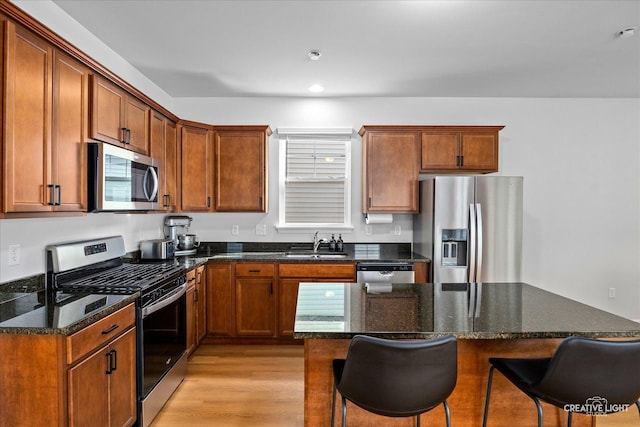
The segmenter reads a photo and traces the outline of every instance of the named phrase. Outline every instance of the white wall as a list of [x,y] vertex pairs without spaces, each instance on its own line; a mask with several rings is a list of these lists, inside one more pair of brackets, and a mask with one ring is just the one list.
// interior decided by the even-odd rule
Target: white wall
[[[500,174],[525,176],[524,281],[627,317],[640,319],[640,111],[640,99],[398,98],[264,98],[170,99],[159,89],[81,28],[76,28],[67,16],[50,2],[18,1],[18,5],[184,119],[217,124],[268,124],[275,130],[279,127],[351,127],[356,131],[364,124],[505,124],[500,134]],[[44,271],[43,247],[49,243],[114,234],[124,234],[128,250],[135,250],[138,240],[160,237],[163,215],[133,215],[93,214],[85,217],[0,221],[0,283]],[[268,214],[195,214],[192,230],[203,240],[239,241],[276,240],[309,240],[312,233],[278,234],[273,227],[277,219],[277,142],[273,136],[270,143],[270,201]],[[360,145],[353,146],[353,168],[354,232],[345,236],[345,241],[412,241],[411,215],[400,215],[394,222],[403,229],[401,236],[395,236],[390,226],[375,225],[373,236],[366,236],[360,210]],[[21,265],[8,267],[8,245],[21,245]],[[268,236],[256,236],[254,230],[257,223],[268,224]],[[231,236],[231,224],[240,225],[240,236]],[[608,299],[609,287],[616,288],[616,299]]]

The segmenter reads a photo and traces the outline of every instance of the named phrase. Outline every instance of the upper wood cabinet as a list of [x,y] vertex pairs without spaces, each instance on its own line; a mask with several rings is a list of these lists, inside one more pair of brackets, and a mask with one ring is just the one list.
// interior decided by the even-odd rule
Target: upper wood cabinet
[[475,173],[489,173],[498,171],[498,133],[504,126],[434,126],[423,129],[421,136],[421,172],[426,173],[466,172]]
[[364,126],[359,132],[363,140],[363,212],[372,212],[417,213],[419,208],[418,197],[418,183],[420,151],[420,131],[405,130],[400,127],[382,126]]
[[181,132],[180,150],[181,184],[180,188],[181,202],[181,211],[206,212],[213,210],[212,199],[212,178],[213,174],[212,169],[213,165],[212,154],[212,130],[188,125],[182,125]]
[[180,172],[180,160],[178,146],[177,124],[155,111],[151,111],[150,116],[150,156],[160,161],[159,174],[159,190],[160,200],[162,208],[168,211],[175,211],[179,208],[178,180]]
[[3,116],[4,129],[3,188],[3,213],[66,212],[86,212],[86,149],[84,144],[87,128],[88,69],[62,52],[55,50],[46,42],[26,29],[7,21],[3,40],[5,60],[3,70],[5,92]]
[[128,93],[120,87],[97,75],[92,75],[91,92],[91,123],[90,138],[113,144],[147,155],[149,151],[149,129],[150,107]]
[[272,130],[267,126],[236,126],[232,127],[215,127],[215,180],[215,201],[214,210],[219,211],[254,212],[267,212],[268,201],[267,142]]

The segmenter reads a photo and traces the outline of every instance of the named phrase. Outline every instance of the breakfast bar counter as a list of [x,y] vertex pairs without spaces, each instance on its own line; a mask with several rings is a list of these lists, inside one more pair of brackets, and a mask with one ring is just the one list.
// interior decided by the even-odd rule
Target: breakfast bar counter
[[[458,337],[458,378],[456,388],[448,400],[451,409],[452,425],[470,427],[481,426],[490,357],[549,357],[564,337],[579,336],[602,339],[631,339],[640,337],[640,324],[524,283],[400,284],[300,283],[294,337],[304,340],[305,366],[305,427],[330,425],[332,383],[332,359],[345,357],[352,337],[361,334],[391,339],[427,339],[450,335]],[[536,426],[536,411],[533,402],[501,376],[495,375],[488,426]],[[376,426],[376,416],[349,404],[349,426]],[[567,415],[560,409],[544,404],[545,420],[548,425],[564,425]],[[444,412],[440,407],[422,415],[423,425],[444,426]],[[384,418],[385,426],[411,426],[414,421],[410,418]],[[593,426],[593,416],[574,415],[574,426]]]

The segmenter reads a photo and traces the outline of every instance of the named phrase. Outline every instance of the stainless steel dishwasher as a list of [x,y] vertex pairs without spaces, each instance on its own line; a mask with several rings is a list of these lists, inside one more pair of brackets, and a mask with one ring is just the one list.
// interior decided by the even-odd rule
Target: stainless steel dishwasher
[[415,283],[414,264],[409,262],[361,262],[356,264],[357,278],[357,283]]

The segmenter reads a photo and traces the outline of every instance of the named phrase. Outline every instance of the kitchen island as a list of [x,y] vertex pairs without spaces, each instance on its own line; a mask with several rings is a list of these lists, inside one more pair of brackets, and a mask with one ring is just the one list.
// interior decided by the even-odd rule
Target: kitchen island
[[[456,388],[448,400],[451,409],[452,425],[472,427],[481,425],[490,357],[549,357],[563,338],[571,336],[610,339],[630,339],[640,337],[640,324],[523,283],[417,284],[300,283],[294,337],[304,340],[305,368],[305,427],[330,425],[332,382],[331,359],[345,357],[352,337],[361,334],[393,339],[428,339],[451,334],[458,338],[458,379]],[[495,375],[488,426],[536,426],[536,411],[533,402],[501,376]],[[374,416],[349,403],[349,426],[369,426],[381,422]],[[545,425],[565,425],[566,414],[560,409],[544,404]],[[444,414],[441,406],[422,416],[423,425],[444,426]],[[385,418],[385,426],[411,426],[414,421],[409,418]],[[575,415],[574,426],[592,426],[592,416]]]

